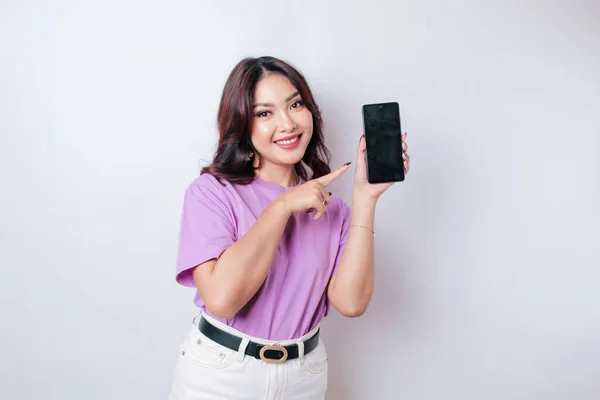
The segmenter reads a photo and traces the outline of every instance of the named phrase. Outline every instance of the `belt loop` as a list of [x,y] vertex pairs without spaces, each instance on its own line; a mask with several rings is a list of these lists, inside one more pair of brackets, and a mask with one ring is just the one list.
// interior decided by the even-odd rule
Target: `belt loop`
[[304,365],[304,341],[300,340],[298,340],[297,343],[298,349],[298,353],[300,365]]
[[192,323],[193,325],[198,326],[197,319],[201,316],[202,312],[200,312],[193,318]]
[[242,339],[242,340],[238,349],[238,362],[241,363],[243,362],[245,356],[245,352],[250,340],[249,339],[246,335]]

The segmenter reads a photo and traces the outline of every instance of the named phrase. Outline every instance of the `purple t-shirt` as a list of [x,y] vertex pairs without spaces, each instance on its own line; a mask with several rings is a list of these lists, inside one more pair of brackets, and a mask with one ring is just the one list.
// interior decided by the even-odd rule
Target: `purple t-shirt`
[[[317,222],[313,220],[314,214],[302,212],[291,216],[282,236],[270,270],[263,284],[253,298],[231,319],[217,319],[247,335],[270,340],[282,340],[299,338],[315,327],[328,313],[327,287],[331,277],[335,271],[347,240],[351,210],[342,199],[333,195],[326,212]],[[190,184],[185,192],[176,271],[176,281],[182,285],[196,288],[191,271],[194,267],[211,259],[218,258],[226,249],[247,232],[269,203],[287,190],[291,189],[256,178],[250,185],[232,184],[208,174],[202,174]],[[207,312],[206,308],[197,291],[193,302]]]

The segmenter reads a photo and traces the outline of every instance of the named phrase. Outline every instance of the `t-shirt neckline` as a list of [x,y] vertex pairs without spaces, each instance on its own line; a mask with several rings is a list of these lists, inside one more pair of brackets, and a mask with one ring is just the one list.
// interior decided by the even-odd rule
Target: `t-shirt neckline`
[[290,190],[299,186],[304,183],[304,180],[300,176],[298,183],[295,185],[287,187],[261,179],[260,177],[256,176],[255,178],[255,182],[263,186],[264,186],[282,191],[285,191]]

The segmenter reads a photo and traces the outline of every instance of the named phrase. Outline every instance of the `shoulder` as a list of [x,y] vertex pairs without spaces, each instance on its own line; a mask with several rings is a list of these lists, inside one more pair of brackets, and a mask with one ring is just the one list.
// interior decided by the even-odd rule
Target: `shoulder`
[[209,173],[205,173],[200,175],[192,181],[189,185],[186,190],[188,193],[195,194],[201,193],[214,195],[221,196],[225,195],[227,187],[232,185],[227,181],[219,179]]
[[184,197],[184,212],[188,217],[201,219],[212,218],[232,220],[235,209],[236,202],[231,190],[228,190],[229,182],[221,180],[209,174],[205,173],[192,180],[185,190]]
[[190,183],[189,187],[202,188],[221,188],[229,184],[227,181],[219,179],[209,173],[203,173],[197,177]]
[[186,202],[202,203],[206,206],[216,206],[222,208],[231,208],[232,196],[231,184],[225,180],[219,179],[212,175],[205,172],[193,180],[187,187],[184,195]]

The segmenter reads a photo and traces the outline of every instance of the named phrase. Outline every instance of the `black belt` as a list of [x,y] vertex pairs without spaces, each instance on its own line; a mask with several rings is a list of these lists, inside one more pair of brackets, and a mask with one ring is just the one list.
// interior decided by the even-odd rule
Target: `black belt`
[[[295,359],[299,357],[299,350],[297,344],[284,346],[276,345],[265,345],[250,341],[246,347],[245,354],[269,363],[282,363],[290,359]],[[211,324],[204,318],[200,318],[199,327],[200,332],[213,341],[232,350],[238,351],[242,340],[242,338],[225,331]],[[315,334],[304,342],[304,354],[308,354],[316,348],[319,342],[319,329]]]

